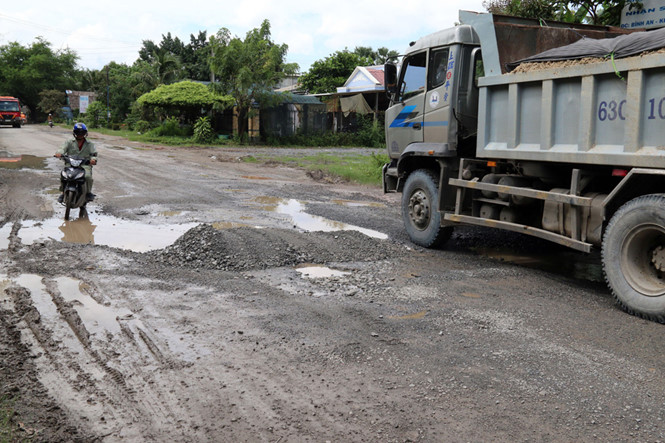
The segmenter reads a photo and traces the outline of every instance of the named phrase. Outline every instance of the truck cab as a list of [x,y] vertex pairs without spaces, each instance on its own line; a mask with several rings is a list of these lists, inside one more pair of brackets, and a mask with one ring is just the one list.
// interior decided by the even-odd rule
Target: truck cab
[[20,104],[18,99],[14,97],[0,97],[0,124],[11,125],[16,128],[20,128],[22,123],[21,114]]
[[403,59],[399,73],[396,65],[387,64],[385,68],[388,91],[391,95],[391,105],[386,112],[386,143],[391,161],[385,175],[384,188],[387,192],[400,190],[403,185],[399,178],[418,166],[422,160],[429,161],[433,158],[453,158],[460,153],[472,155],[474,149],[477,124],[478,89],[476,85],[477,75],[482,73],[482,63],[479,38],[471,26],[463,25],[454,28],[443,30],[422,38],[411,44]]

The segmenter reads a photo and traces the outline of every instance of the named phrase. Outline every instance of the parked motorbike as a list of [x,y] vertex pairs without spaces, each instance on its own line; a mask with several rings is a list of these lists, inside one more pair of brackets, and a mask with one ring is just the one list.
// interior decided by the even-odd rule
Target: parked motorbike
[[64,219],[69,221],[70,212],[72,208],[80,208],[79,218],[86,214],[87,195],[88,191],[85,179],[85,171],[82,166],[90,164],[90,160],[62,154],[61,158],[66,164],[61,173],[60,178],[64,189],[62,203],[65,207],[65,212]]

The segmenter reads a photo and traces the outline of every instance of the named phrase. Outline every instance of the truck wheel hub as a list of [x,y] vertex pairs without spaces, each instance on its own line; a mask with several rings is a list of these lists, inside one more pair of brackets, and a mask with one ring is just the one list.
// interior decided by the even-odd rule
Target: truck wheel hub
[[665,271],[665,249],[663,246],[659,246],[653,249],[652,256],[652,262],[655,268],[659,271]]
[[426,229],[429,223],[430,215],[430,205],[428,197],[421,189],[412,194],[409,203],[409,215],[414,225],[420,230]]

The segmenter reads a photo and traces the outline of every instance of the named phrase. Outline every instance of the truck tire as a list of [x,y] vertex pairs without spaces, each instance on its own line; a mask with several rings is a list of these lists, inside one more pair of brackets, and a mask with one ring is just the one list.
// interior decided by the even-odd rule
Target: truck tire
[[602,245],[602,262],[606,281],[619,305],[629,313],[665,324],[665,194],[653,194],[636,198],[623,205],[614,215],[607,226]]
[[429,170],[421,169],[413,172],[409,175],[404,186],[402,198],[402,214],[405,228],[412,242],[420,246],[431,248],[439,247],[451,237],[453,227],[441,227],[441,216],[438,206],[439,201],[437,180],[434,174]]

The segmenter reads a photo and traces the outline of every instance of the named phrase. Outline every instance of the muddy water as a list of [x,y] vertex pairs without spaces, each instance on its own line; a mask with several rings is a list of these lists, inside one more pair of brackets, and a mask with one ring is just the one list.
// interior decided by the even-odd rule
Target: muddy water
[[337,270],[321,265],[304,264],[296,267],[296,271],[301,274],[302,277],[313,279],[319,278],[342,277],[351,273]]
[[87,285],[83,282],[69,277],[61,277],[56,280],[61,294],[65,301],[70,302],[77,312],[89,332],[94,333],[103,333],[107,331],[113,333],[120,333],[121,331],[117,318],[129,318],[133,317],[133,313],[128,310],[109,307],[100,304],[87,294],[85,293]]
[[9,238],[13,224],[7,223],[5,225],[0,228],[0,250],[4,250],[8,248],[9,246]]
[[347,230],[351,230],[360,232],[370,237],[381,239],[388,239],[387,235],[380,232],[316,216],[306,213],[304,205],[297,200],[263,196],[265,197],[257,197],[254,201],[262,205],[264,210],[284,214],[290,216],[293,224],[298,228],[307,231],[312,231],[329,232]]
[[46,169],[46,158],[30,155],[16,155],[10,154],[5,151],[0,151],[0,169],[21,169],[25,168],[30,169]]
[[[187,231],[198,225],[197,223],[175,224],[149,224],[136,221],[119,219],[108,215],[96,214],[68,221],[57,218],[42,221],[25,221],[18,233],[23,245],[29,245],[41,240],[49,239],[71,243],[104,245],[139,252],[143,252],[163,248],[171,244]],[[0,242],[0,249],[4,246]]]

